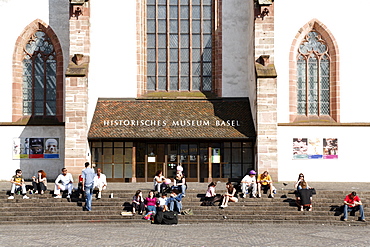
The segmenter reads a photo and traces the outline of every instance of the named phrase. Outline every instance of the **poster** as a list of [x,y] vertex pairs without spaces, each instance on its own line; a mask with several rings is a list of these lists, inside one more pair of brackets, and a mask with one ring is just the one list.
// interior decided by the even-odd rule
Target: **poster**
[[293,138],[293,159],[307,159],[308,157],[308,153],[307,155],[308,149],[308,147],[307,138]]
[[324,159],[337,159],[338,157],[338,139],[336,138],[324,138],[323,141],[323,153]]
[[23,138],[13,138],[13,159],[57,159],[60,157],[59,148],[59,138],[27,138],[21,137]]
[[308,141],[308,158],[311,159],[321,159],[323,158],[322,151],[322,146],[323,146],[321,138],[309,138]]
[[338,159],[338,138],[293,138],[293,159]]

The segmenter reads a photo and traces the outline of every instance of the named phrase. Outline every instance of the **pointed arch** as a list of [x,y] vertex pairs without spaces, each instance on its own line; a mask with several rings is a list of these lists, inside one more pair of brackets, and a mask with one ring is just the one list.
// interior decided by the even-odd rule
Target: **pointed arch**
[[[290,49],[289,62],[289,90],[290,100],[289,104],[290,122],[336,122],[340,122],[340,96],[339,73],[339,50],[335,38],[326,26],[317,19],[313,19],[305,24],[298,32],[293,41]],[[309,114],[311,112],[299,113],[298,106],[298,88],[297,84],[298,80],[298,58],[300,55],[300,46],[307,43],[307,36],[313,32],[319,36],[319,41],[324,43],[326,47],[325,56],[326,60],[329,61],[328,70],[328,81],[329,85],[328,100],[328,114],[321,114],[319,109],[318,114]],[[317,94],[320,97],[321,90],[319,88]],[[303,69],[307,72],[307,67]],[[320,100],[318,100],[318,104],[320,104]]]
[[[33,114],[25,116],[23,109],[24,100],[23,85],[24,76],[23,73],[24,66],[23,61],[25,57],[27,43],[34,38],[35,34],[38,32],[45,34],[54,49],[55,53],[53,60],[55,63],[55,89],[53,93],[55,93],[55,113],[51,114],[50,117],[62,122],[63,120],[63,57],[61,45],[55,33],[52,28],[40,19],[37,19],[24,28],[23,32],[17,37],[13,55],[13,84],[12,101],[13,105],[12,116],[12,121],[15,122],[20,121],[24,118],[29,118],[34,116]],[[40,117],[46,117],[44,113]]]

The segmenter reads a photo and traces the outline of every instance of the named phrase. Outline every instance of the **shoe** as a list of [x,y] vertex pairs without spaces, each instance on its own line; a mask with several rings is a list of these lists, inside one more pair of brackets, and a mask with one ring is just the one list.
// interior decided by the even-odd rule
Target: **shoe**
[[347,221],[347,219],[343,219],[343,221]]
[[366,222],[366,220],[365,219],[361,219],[362,222]]
[[220,208],[224,208],[224,205],[220,205]]
[[246,198],[246,194],[243,194],[243,198]]
[[256,198],[256,195],[252,195],[253,198]]
[[8,199],[14,199],[14,196],[9,196]]
[[274,198],[274,195],[272,194],[271,193],[270,198]]
[[258,194],[258,198],[261,198],[261,194]]
[[29,199],[29,198],[26,194],[25,196],[24,194],[23,199]]
[[[38,193],[37,189],[34,193],[34,194],[38,194]],[[43,192],[40,193],[43,194]]]
[[96,198],[101,199],[101,191],[100,193],[99,191],[98,196],[98,197]]
[[70,195],[68,194],[66,198],[69,199],[70,199]]
[[228,207],[228,205],[224,205],[223,207]]
[[42,190],[40,194],[44,194],[44,190],[43,192]]
[[60,195],[58,195],[53,198],[59,199],[57,198],[62,198],[62,196]]

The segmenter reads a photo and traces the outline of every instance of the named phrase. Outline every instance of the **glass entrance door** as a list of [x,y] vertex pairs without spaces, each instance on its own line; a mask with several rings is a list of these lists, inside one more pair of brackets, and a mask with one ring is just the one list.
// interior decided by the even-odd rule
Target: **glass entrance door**
[[199,168],[198,162],[199,158],[198,151],[198,145],[196,144],[180,144],[180,151],[179,149],[180,157],[180,163],[183,167],[183,171],[185,175],[188,182],[197,182],[198,180],[198,166]]
[[153,182],[154,177],[157,171],[162,170],[163,173],[165,165],[165,144],[148,143],[147,156],[147,172],[146,176],[147,178],[147,182]]

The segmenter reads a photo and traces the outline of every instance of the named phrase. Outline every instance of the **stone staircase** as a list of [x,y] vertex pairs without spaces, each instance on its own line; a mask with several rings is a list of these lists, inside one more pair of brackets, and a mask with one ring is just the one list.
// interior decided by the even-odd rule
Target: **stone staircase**
[[[205,191],[189,190],[183,201],[183,209],[192,209],[194,215],[179,215],[179,224],[213,223],[228,222],[248,223],[309,224],[352,225],[365,225],[369,223],[357,221],[358,211],[355,216],[349,215],[347,222],[340,221],[340,210],[344,197],[351,191],[331,191],[319,190],[313,198],[313,211],[299,211],[295,203],[295,196],[292,191],[278,191],[274,198],[268,198],[265,193],[261,198],[239,198],[239,202],[235,203],[230,202],[229,207],[222,209],[216,206],[200,206]],[[74,223],[99,223],[150,224],[150,221],[143,220],[141,215],[121,215],[121,212],[131,211],[130,203],[135,190],[108,190],[103,192],[103,198],[98,200],[93,199],[91,212],[82,211],[84,203],[80,196],[74,193],[71,199],[54,199],[51,193],[42,195],[36,194],[28,195],[31,199],[22,199],[22,195],[16,195],[14,200],[8,200],[7,190],[0,193],[0,205],[2,209],[0,213],[0,224],[38,224],[47,223],[51,224]],[[370,209],[366,204],[366,198],[370,198],[370,192],[365,191],[358,194],[364,204],[365,216],[370,214]],[[113,198],[109,198],[111,193],[115,194]],[[145,196],[147,191],[142,191]]]

